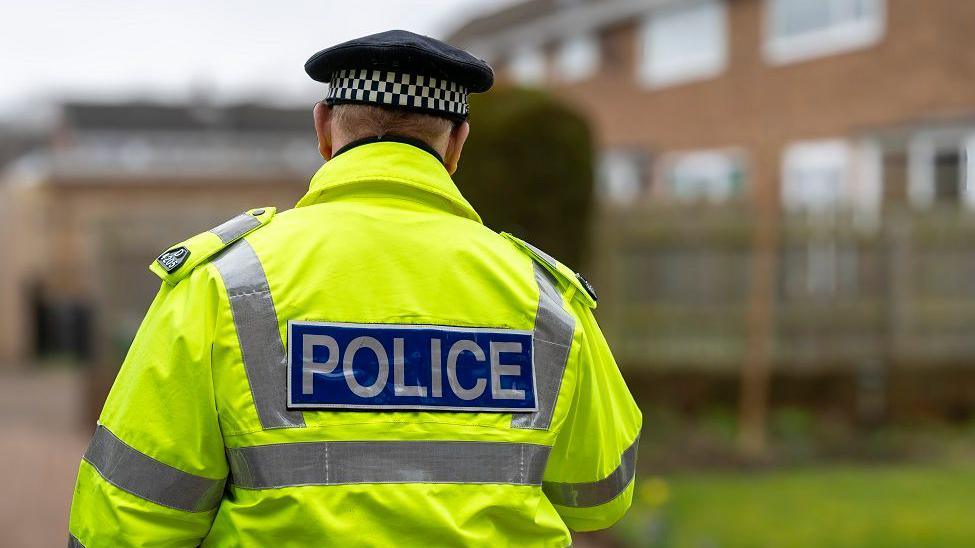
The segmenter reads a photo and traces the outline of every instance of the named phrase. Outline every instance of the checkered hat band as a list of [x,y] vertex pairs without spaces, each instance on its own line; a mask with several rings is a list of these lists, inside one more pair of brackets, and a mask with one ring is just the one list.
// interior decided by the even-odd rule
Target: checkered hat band
[[441,79],[386,71],[358,69],[338,71],[332,75],[327,96],[328,100],[350,101],[437,111],[455,115],[466,116],[468,112],[468,92],[466,88],[455,83]]

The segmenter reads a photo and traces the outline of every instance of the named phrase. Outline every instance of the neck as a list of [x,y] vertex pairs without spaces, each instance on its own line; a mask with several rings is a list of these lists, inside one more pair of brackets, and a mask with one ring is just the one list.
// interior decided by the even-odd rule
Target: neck
[[442,165],[444,162],[444,155],[445,151],[431,145],[423,140],[408,136],[389,134],[381,136],[369,136],[351,140],[345,140],[341,144],[335,143],[335,151],[332,155],[333,158],[349,150],[362,145],[379,142],[397,142],[410,145],[425,151],[434,156]]

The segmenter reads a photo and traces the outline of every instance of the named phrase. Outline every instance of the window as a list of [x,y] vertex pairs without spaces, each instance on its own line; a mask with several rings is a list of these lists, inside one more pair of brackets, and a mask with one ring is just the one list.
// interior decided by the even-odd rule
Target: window
[[766,36],[765,53],[769,61],[775,63],[787,63],[841,52],[868,46],[879,41],[883,34],[884,22],[884,0],[766,0]]
[[816,213],[827,212],[847,202],[851,194],[850,172],[852,155],[850,146],[843,140],[825,140],[796,143],[788,147],[784,153],[782,181],[782,198],[784,206],[791,211],[808,211]]
[[510,69],[512,77],[516,82],[522,85],[534,86],[540,84],[544,81],[546,69],[546,64],[544,55],[538,47],[532,46],[523,46],[516,50],[512,56],[510,64]]
[[975,147],[975,135],[970,128],[959,127],[920,132],[912,137],[908,150],[910,198],[913,205],[924,207],[932,205],[964,205],[975,208],[975,171],[970,160]]
[[[855,204],[857,198],[853,182],[854,167],[859,157],[853,144],[843,139],[799,142],[791,145],[784,152],[782,166],[782,199],[786,210],[792,213],[830,214],[838,209]],[[837,241],[833,235],[811,235],[802,242],[797,242],[786,250],[784,261],[786,294],[791,298],[834,296],[855,294],[859,256],[856,248]]]
[[933,166],[934,170],[934,199],[936,203],[945,203],[956,204],[961,201],[962,189],[962,151],[958,149],[941,151],[935,154]]
[[644,82],[652,86],[661,86],[710,77],[719,74],[724,68],[727,56],[726,23],[726,7],[723,0],[706,0],[654,11],[644,22],[639,42],[639,75]]
[[645,192],[648,179],[648,161],[646,156],[642,151],[629,149],[618,149],[603,152],[599,157],[597,171],[597,188],[600,199],[607,202],[619,204],[628,204],[639,198]]
[[556,67],[560,78],[565,81],[578,81],[587,78],[593,74],[598,67],[600,54],[599,43],[597,37],[591,34],[583,34],[567,38],[559,46],[556,59]]
[[734,151],[722,151],[703,151],[675,154],[665,159],[663,163],[663,178],[671,195],[680,202],[700,202],[721,203],[740,196],[744,188],[745,180],[745,169],[742,155]]
[[964,144],[964,178],[963,191],[966,204],[970,209],[975,209],[975,132],[968,135]]

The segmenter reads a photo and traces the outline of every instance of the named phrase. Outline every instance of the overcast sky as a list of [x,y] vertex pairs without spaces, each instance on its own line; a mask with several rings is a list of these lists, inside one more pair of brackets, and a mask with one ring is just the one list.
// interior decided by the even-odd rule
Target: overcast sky
[[290,102],[316,101],[322,89],[304,74],[302,64],[314,51],[358,36],[395,28],[441,37],[471,17],[517,0],[280,0],[276,1],[178,0],[137,1],[127,0],[0,0],[0,114],[10,114],[36,102],[64,98],[106,99],[139,98],[184,99],[194,93],[205,93],[221,100],[267,99],[272,97]]

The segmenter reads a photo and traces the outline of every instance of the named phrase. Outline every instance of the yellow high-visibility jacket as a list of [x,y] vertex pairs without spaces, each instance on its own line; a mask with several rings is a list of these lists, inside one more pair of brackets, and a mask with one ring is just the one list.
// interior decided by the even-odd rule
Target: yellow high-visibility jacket
[[276,215],[274,208],[254,209],[169,249],[149,268],[164,279],[112,388],[79,471],[70,515],[71,546],[567,546],[572,531],[606,528],[621,518],[631,503],[641,417],[593,316],[594,297],[572,271],[527,243],[486,228],[434,155],[403,142],[378,142],[351,148],[325,164],[296,208]]

